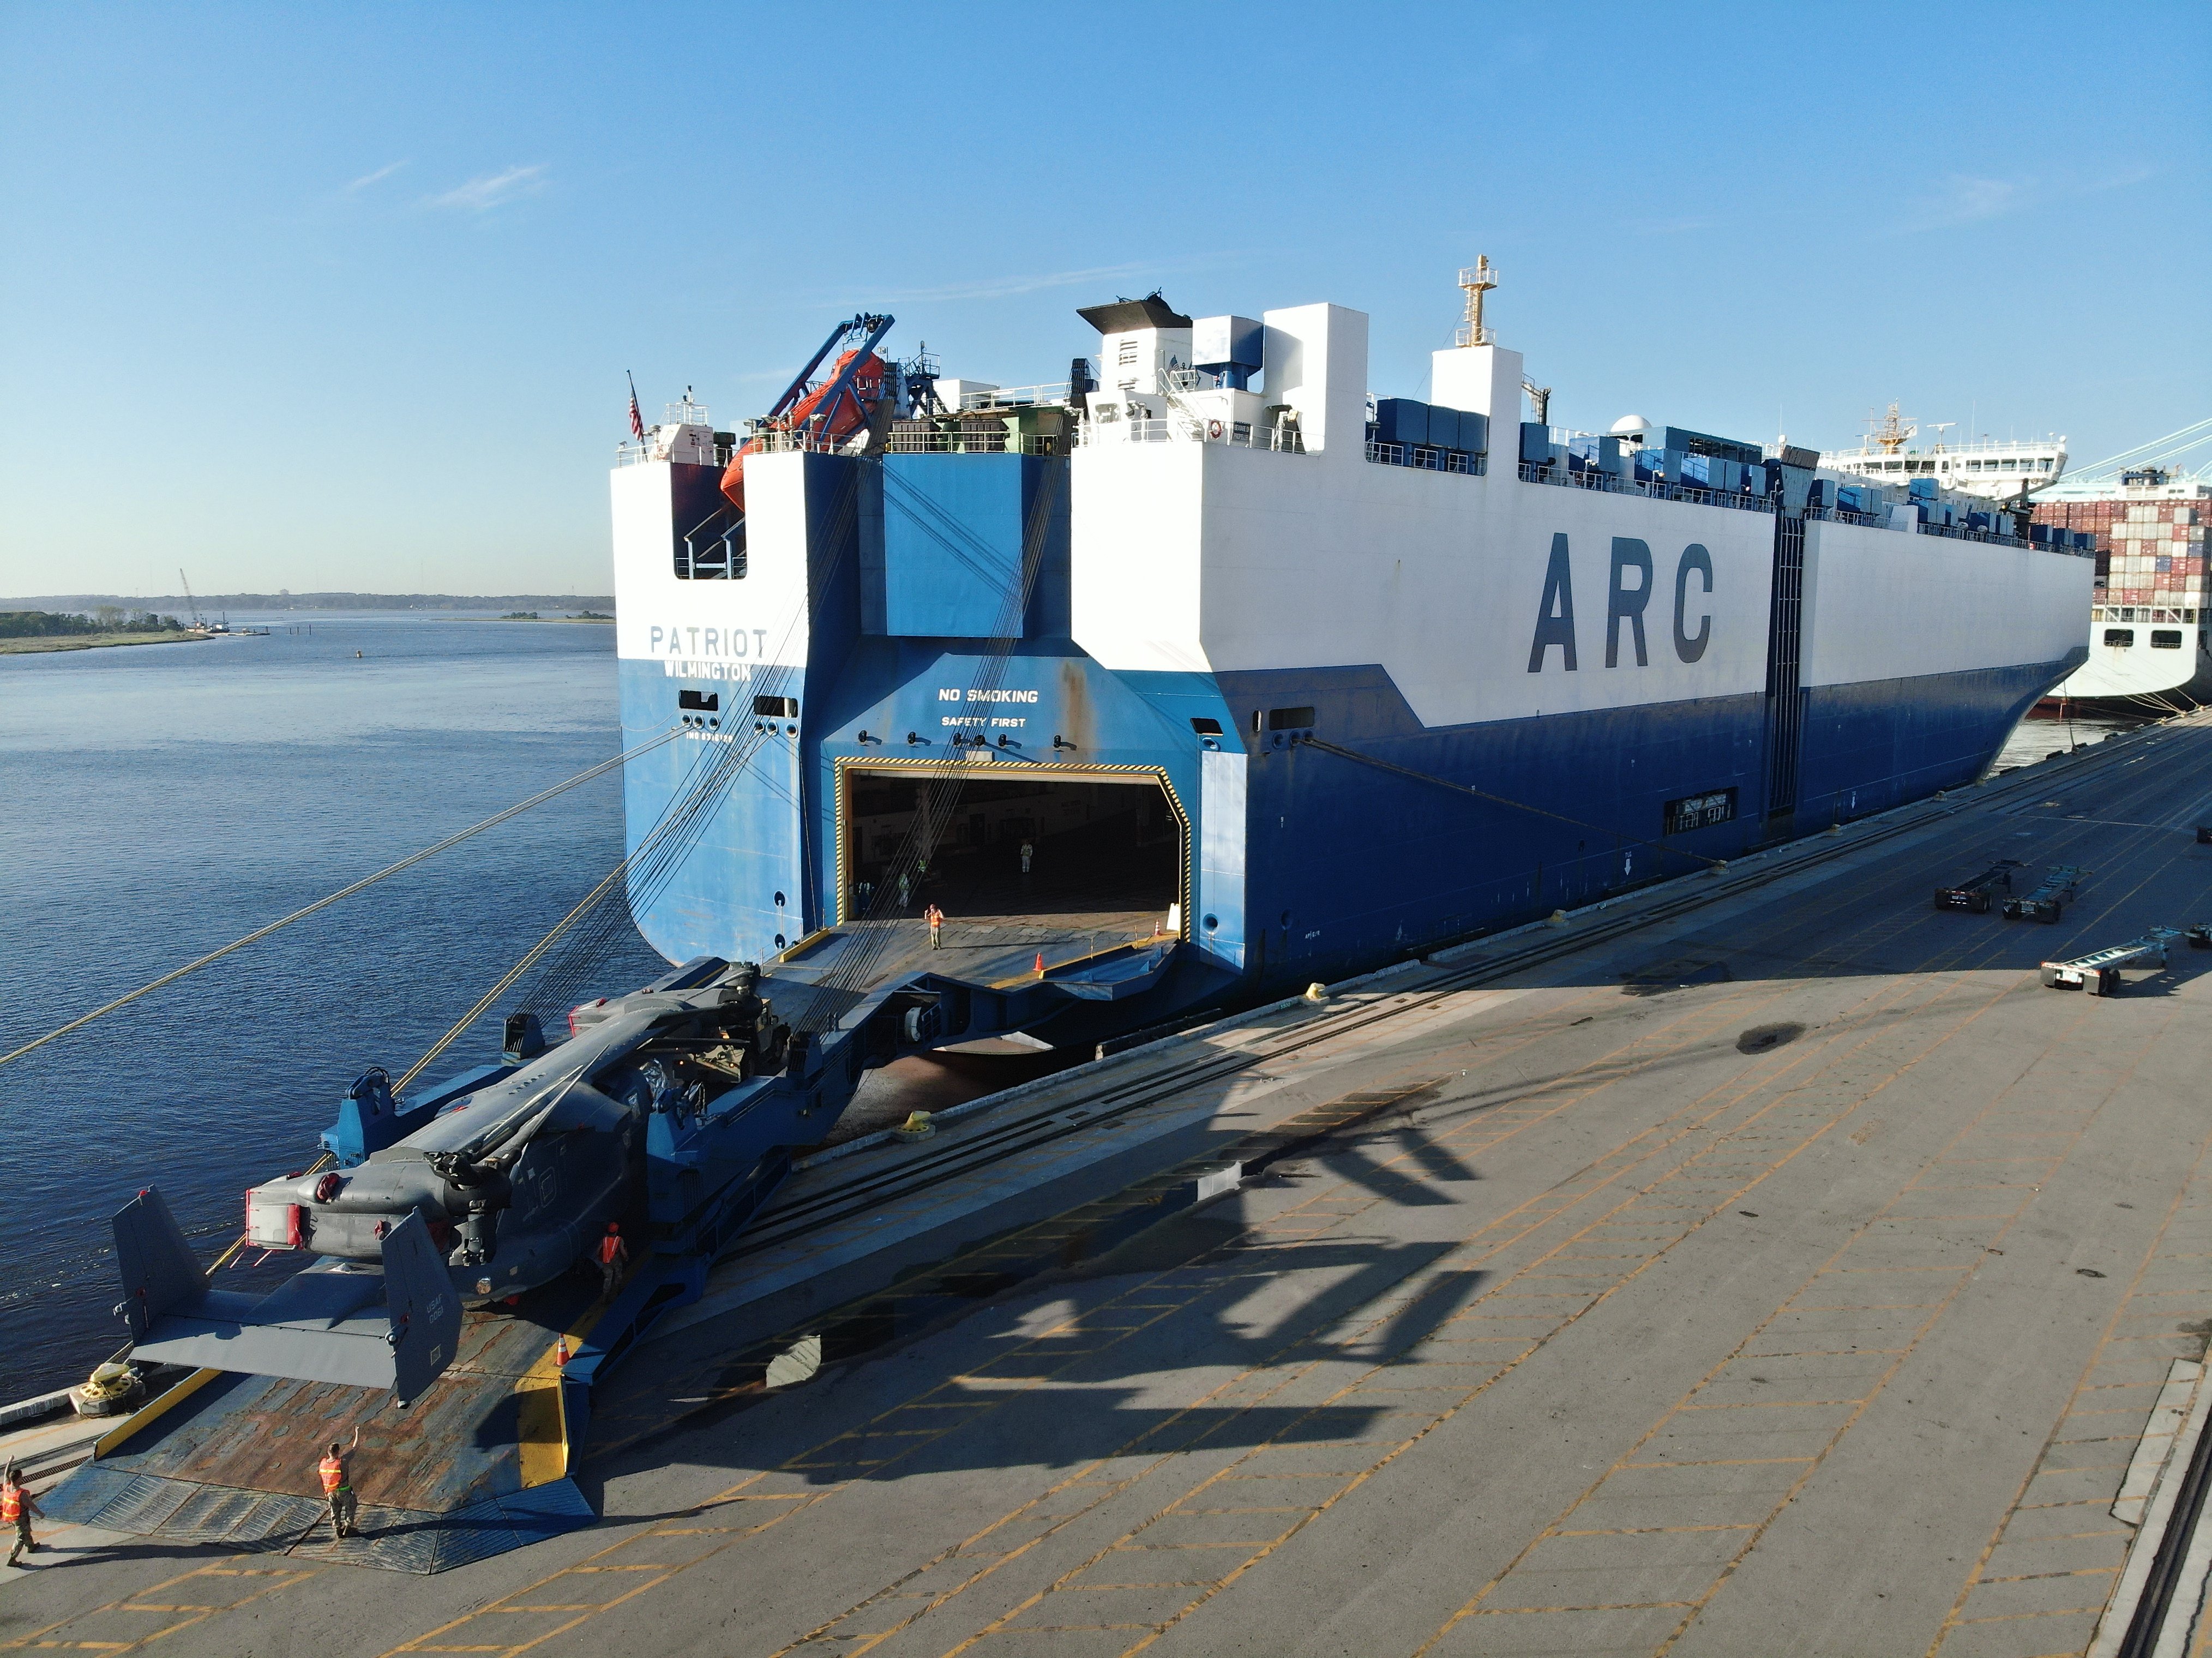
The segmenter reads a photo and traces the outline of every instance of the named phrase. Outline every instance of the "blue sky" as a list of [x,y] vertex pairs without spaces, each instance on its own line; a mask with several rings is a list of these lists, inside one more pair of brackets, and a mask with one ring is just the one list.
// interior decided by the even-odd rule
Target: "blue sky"
[[1152,288],[1201,313],[1334,300],[1373,316],[1372,390],[1415,396],[1458,317],[1455,270],[1486,252],[1504,273],[1490,319],[1554,396],[1554,422],[1600,428],[1626,410],[1749,439],[1848,443],[1875,404],[2000,436],[2063,431],[2083,463],[2212,414],[2206,309],[2212,8],[2171,6],[1114,7],[27,6],[0,16],[0,592],[173,592],[179,563],[202,590],[607,591],[605,472],[633,368],[649,418],[690,383],[722,424],[760,410],[840,314],[882,307],[958,374],[1008,384],[1054,379],[1095,340],[1073,307]]

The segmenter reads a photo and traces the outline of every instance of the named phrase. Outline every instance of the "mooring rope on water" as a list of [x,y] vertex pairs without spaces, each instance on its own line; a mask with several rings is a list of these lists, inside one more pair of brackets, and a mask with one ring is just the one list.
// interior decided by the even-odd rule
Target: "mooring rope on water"
[[674,739],[680,730],[674,728],[572,776],[538,793],[170,972],[0,1056],[0,1066],[15,1060],[218,960],[460,843]]
[[628,871],[630,859],[625,859],[532,947],[473,1006],[391,1085],[395,1098],[472,1025],[519,978],[554,945],[578,920],[601,903]]

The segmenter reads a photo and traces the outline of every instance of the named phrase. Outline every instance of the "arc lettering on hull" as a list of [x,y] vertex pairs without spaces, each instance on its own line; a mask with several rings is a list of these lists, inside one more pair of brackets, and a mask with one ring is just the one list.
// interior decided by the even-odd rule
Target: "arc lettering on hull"
[[[1620,665],[1620,642],[1625,631],[1631,641],[1637,668],[1650,665],[1644,616],[1653,593],[1653,557],[1649,545],[1638,537],[1613,537],[1606,629],[1605,665],[1609,669]],[[1553,534],[1528,660],[1529,673],[1543,672],[1551,650],[1558,648],[1564,671],[1577,671],[1579,655],[1574,609],[1570,537],[1565,533]],[[1677,659],[1687,665],[1701,660],[1712,637],[1712,613],[1710,606],[1698,613],[1698,633],[1690,635],[1686,625],[1691,603],[1689,580],[1693,574],[1702,579],[1702,595],[1709,600],[1713,591],[1711,556],[1701,544],[1690,543],[1677,561],[1674,580],[1672,641]],[[1636,586],[1625,586],[1622,577],[1632,571],[1639,577]]]

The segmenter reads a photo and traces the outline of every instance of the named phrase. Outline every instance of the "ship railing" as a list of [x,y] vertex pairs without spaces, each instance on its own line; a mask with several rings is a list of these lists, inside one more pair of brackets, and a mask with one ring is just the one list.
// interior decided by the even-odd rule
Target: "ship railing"
[[1066,452],[1065,440],[1049,435],[1011,434],[1002,429],[996,432],[949,430],[895,430],[888,435],[887,453],[1012,453],[1042,457]]
[[1487,455],[1458,451],[1371,440],[1365,444],[1365,458],[1370,463],[1469,476],[1487,475]]
[[[1930,522],[1918,524],[1916,527],[1920,534],[2017,548],[2031,545],[2026,537],[2006,536],[1992,531],[1955,525],[1947,525]],[[1809,509],[1806,515],[1808,519],[1858,525],[1867,527],[1888,528],[1890,520],[1886,514],[1872,514],[1838,507]],[[2077,554],[2081,556],[2094,556],[2091,554]]]
[[[2032,544],[2026,537],[2005,536],[1994,531],[1962,526],[1924,523],[1917,526],[1920,534],[2017,548],[2027,548]],[[2071,549],[2050,548],[2043,550],[2075,556],[2094,558],[2094,553],[2077,552]]]
[[1300,428],[1291,425],[1273,426],[1236,421],[1206,420],[1181,416],[1171,418],[1100,421],[1093,418],[1082,422],[1079,440],[1082,446],[1092,447],[1112,444],[1179,442],[1213,444],[1286,453],[1306,453]]
[[1166,392],[1171,393],[1205,392],[1221,389],[1225,383],[1220,375],[1197,369],[1177,369],[1169,371],[1164,377]]
[[763,426],[750,433],[747,440],[751,452],[760,454],[800,452],[856,454],[865,452],[872,440],[866,429],[838,440],[826,440],[815,429],[796,430]]
[[1775,502],[1762,495],[1661,482],[1628,479],[1599,469],[1574,470],[1523,462],[1518,464],[1518,477],[1523,482],[1629,495],[1765,513],[1775,511]]
[[685,453],[679,458],[656,446],[625,440],[617,446],[614,465],[618,467],[680,459],[688,464],[727,465],[734,452],[734,445],[716,444],[702,456],[702,452],[687,446]]
[[1016,409],[1070,404],[1072,398],[1069,381],[1009,388],[1004,387],[966,392],[960,398],[959,412],[1006,409]]
[[2112,623],[2195,624],[2200,620],[2200,610],[2194,607],[2181,607],[2103,604],[2092,605],[2092,623]]

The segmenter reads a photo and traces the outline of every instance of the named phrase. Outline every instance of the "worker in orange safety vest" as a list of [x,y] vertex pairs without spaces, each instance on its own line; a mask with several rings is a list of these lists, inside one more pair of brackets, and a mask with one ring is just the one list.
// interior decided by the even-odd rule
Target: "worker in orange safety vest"
[[623,1266],[628,1257],[627,1244],[621,1236],[619,1223],[609,1222],[605,1236],[599,1242],[597,1256],[603,1278],[603,1293],[611,1299],[619,1284]]
[[25,1553],[37,1550],[31,1527],[31,1517],[40,1512],[33,1499],[22,1484],[11,1461],[0,1480],[0,1523],[13,1527],[15,1537],[6,1564],[14,1568]]
[[335,1540],[353,1534],[357,1514],[357,1499],[350,1481],[349,1455],[358,1448],[361,1429],[357,1423],[351,1442],[343,1446],[337,1442],[331,1442],[318,1466],[322,1491],[327,1500]]

